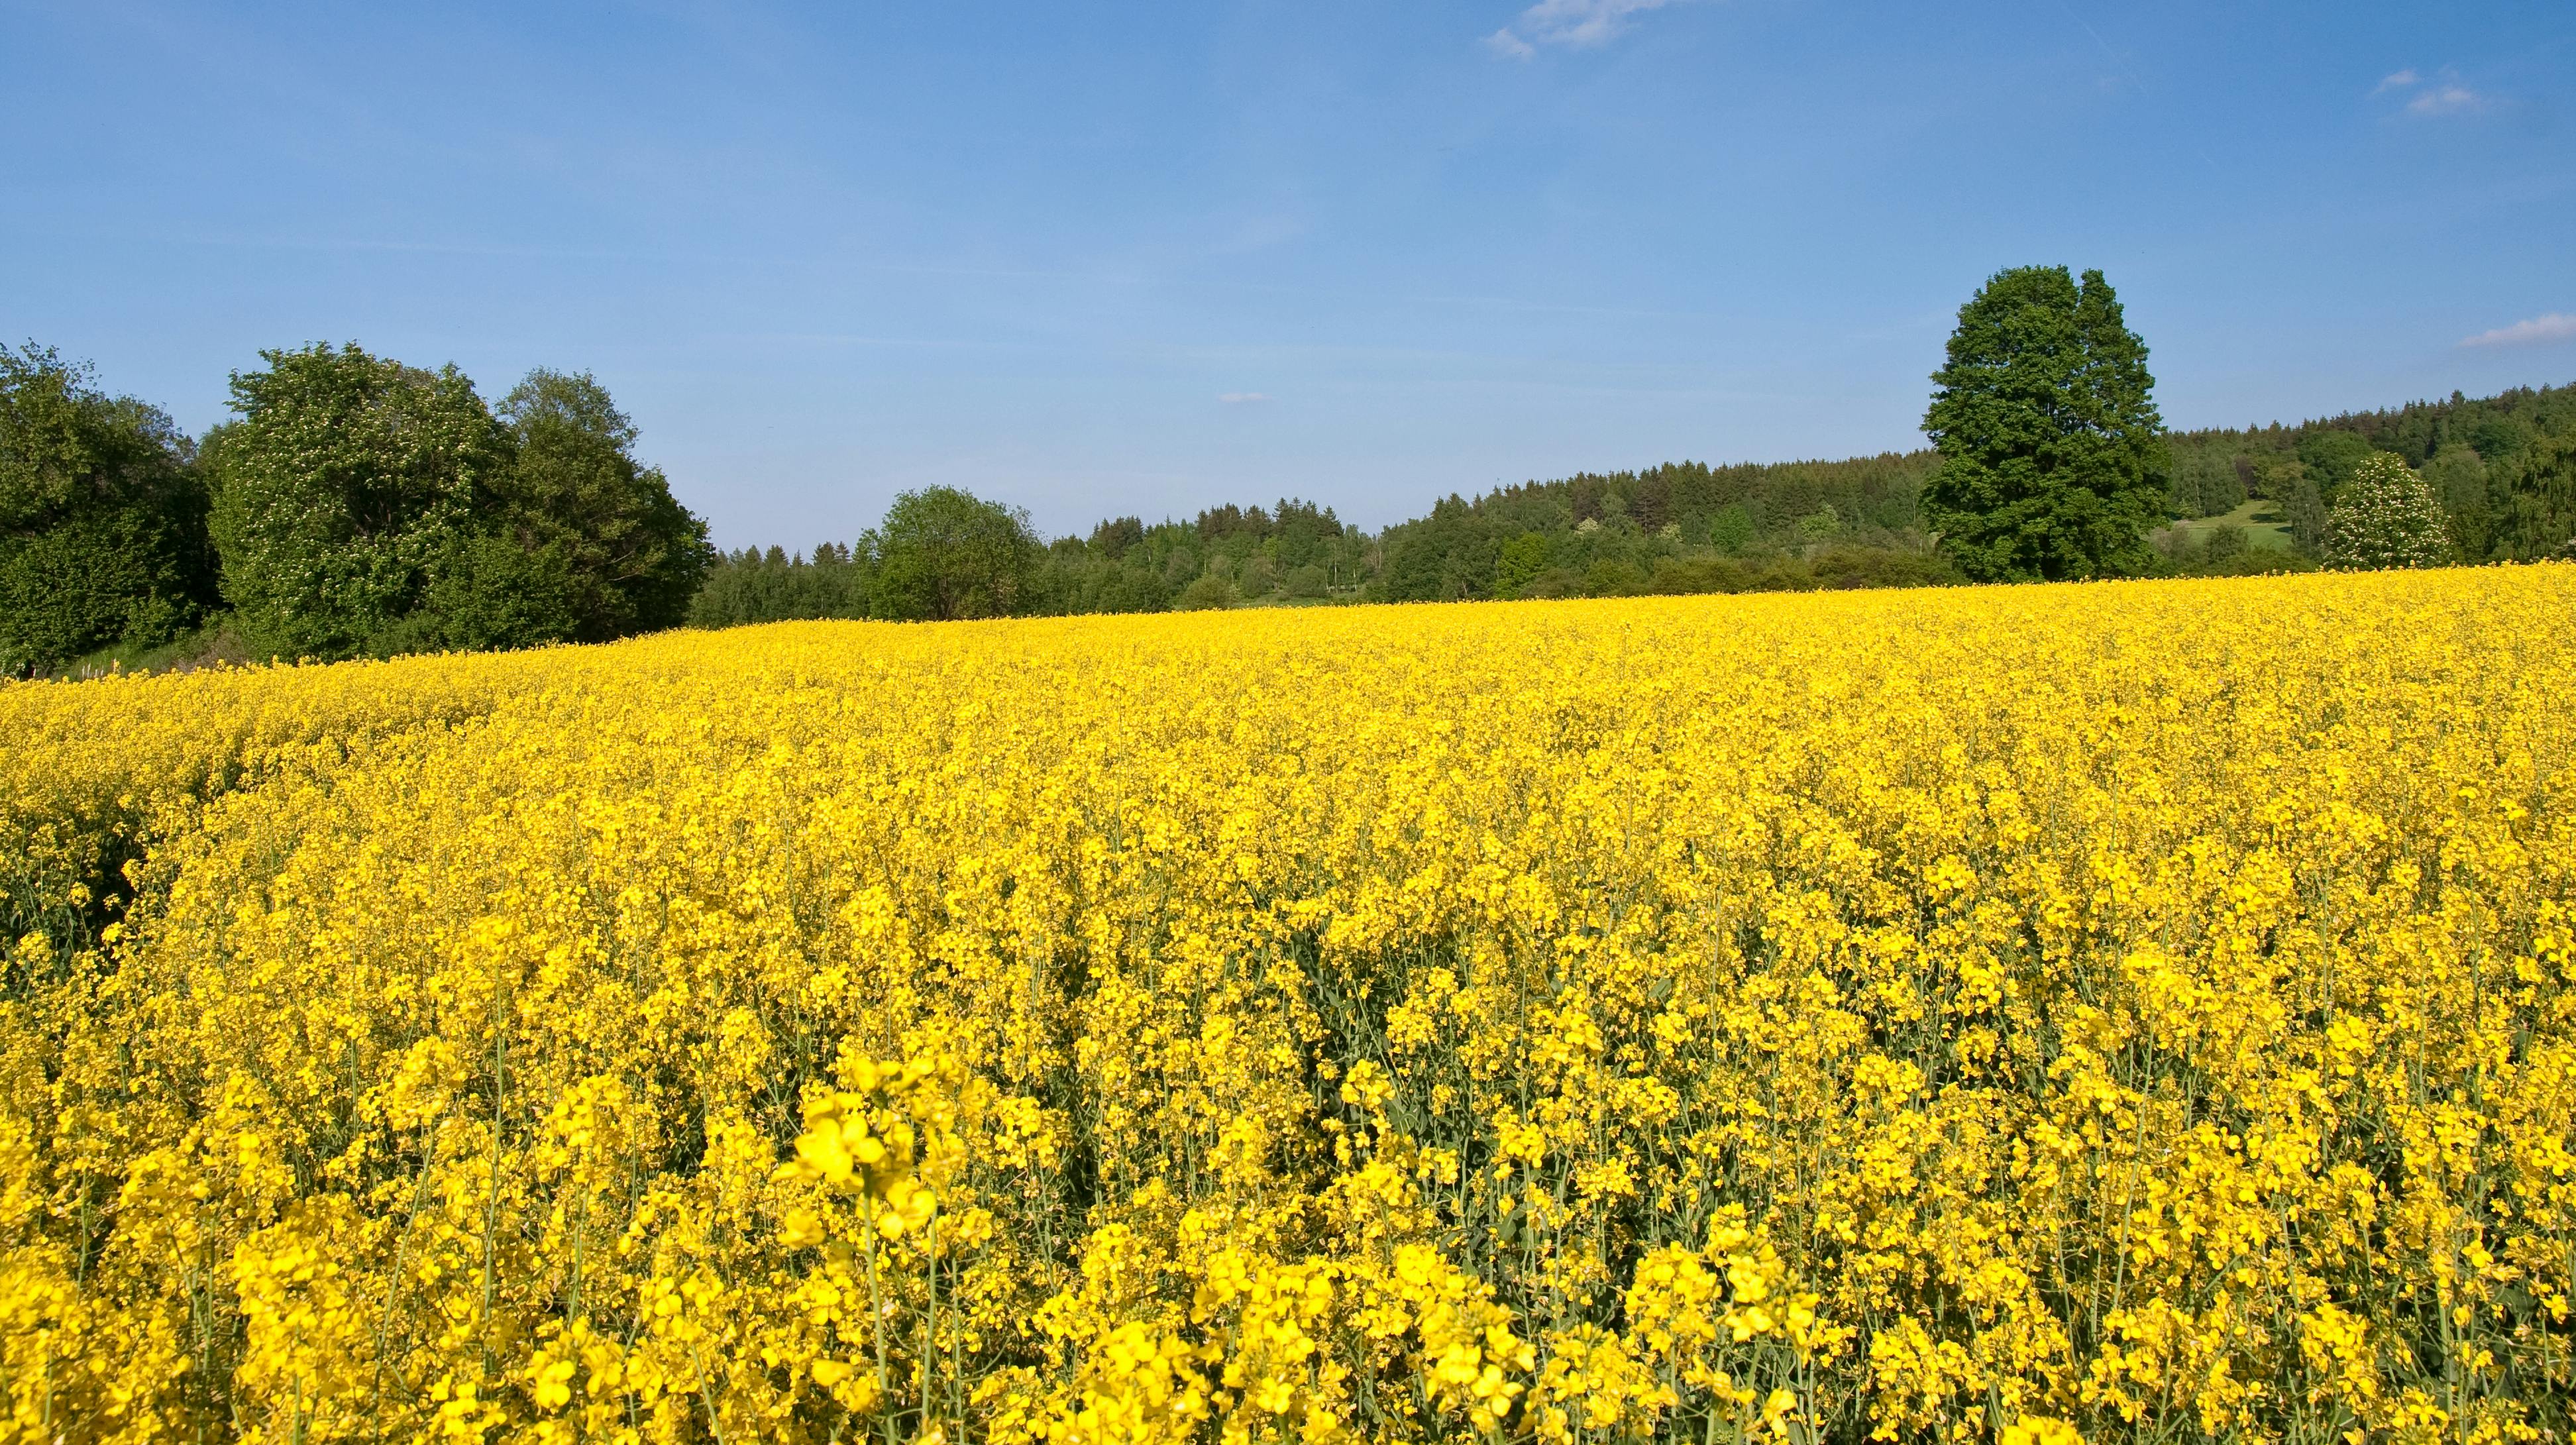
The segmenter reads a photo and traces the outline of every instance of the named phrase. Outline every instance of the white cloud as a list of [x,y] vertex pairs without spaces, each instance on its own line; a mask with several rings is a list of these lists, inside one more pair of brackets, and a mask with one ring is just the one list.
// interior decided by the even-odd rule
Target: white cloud
[[1255,392],[1229,392],[1218,395],[1217,399],[1221,404],[1233,405],[1266,403],[1272,399],[1266,394]]
[[1486,38],[1487,47],[1514,59],[1529,59],[1540,45],[1557,45],[1580,48],[1602,45],[1622,32],[1633,14],[1662,8],[1669,0],[1541,0],[1525,9],[1514,23]]
[[2476,347],[2539,344],[2576,340],[2576,316],[2553,312],[2466,338],[2459,344],[2465,347]]
[[2393,92],[2414,92],[2404,105],[2408,113],[2420,116],[2436,116],[2483,109],[2488,105],[2488,98],[2463,84],[2449,67],[2445,67],[2429,80],[2412,68],[2402,69],[2383,78],[2371,94],[2377,96]]
[[2479,108],[2485,102],[2479,94],[2455,83],[2447,83],[2426,89],[2409,101],[2407,108],[2410,113],[2428,116],[2446,114]]

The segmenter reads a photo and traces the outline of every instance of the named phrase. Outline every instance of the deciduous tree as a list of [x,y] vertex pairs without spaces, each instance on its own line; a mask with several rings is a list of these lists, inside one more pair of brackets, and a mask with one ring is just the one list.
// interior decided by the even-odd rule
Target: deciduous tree
[[222,559],[224,592],[254,652],[325,658],[439,643],[433,619],[415,618],[437,573],[467,557],[467,545],[511,461],[511,442],[465,376],[451,366],[432,373],[348,346],[263,351],[265,368],[232,376],[232,404],[240,418],[209,439],[217,478],[211,528]]
[[87,369],[64,362],[55,351],[30,345],[16,351],[0,347],[0,676],[61,661],[112,643],[155,644],[194,624],[213,594],[212,553],[206,537],[206,499],[187,438],[157,408],[99,391]]
[[900,620],[941,620],[1006,616],[1023,610],[1041,550],[1024,512],[950,487],[933,487],[900,494],[871,540],[875,561],[873,615]]
[[2327,560],[2330,566],[2354,570],[2439,566],[2453,559],[2454,549],[2442,506],[2425,482],[2397,455],[2381,452],[2364,458],[2352,467],[2340,489],[2341,499],[2330,512]]
[[713,557],[703,521],[677,502],[662,471],[642,465],[632,453],[638,430],[593,376],[540,369],[530,372],[496,409],[515,442],[515,459],[499,489],[510,530],[526,551],[552,550],[560,555],[570,602],[572,637],[592,642],[680,624]]

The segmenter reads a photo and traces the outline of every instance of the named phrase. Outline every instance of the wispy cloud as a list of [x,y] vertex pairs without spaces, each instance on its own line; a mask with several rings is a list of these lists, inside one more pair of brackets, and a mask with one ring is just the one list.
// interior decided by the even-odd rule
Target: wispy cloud
[[1485,38],[1485,44],[1497,53],[1513,59],[1527,59],[1535,55],[1539,46],[1592,47],[1607,43],[1626,29],[1632,15],[1661,8],[1671,0],[1540,0],[1523,11],[1513,23]]
[[2428,117],[2485,109],[2489,98],[2461,82],[2454,71],[2446,67],[2429,80],[2413,68],[2402,69],[2383,78],[2371,93],[2374,97],[2393,93],[2406,94],[2405,109],[2409,114]]
[[2481,347],[2541,344],[2576,340],[2576,315],[2552,312],[2463,339],[2459,344],[2464,347]]
[[1256,404],[1269,402],[1272,398],[1266,394],[1257,392],[1229,392],[1220,394],[1217,399],[1221,404],[1232,405]]
[[2455,83],[2446,83],[2425,89],[2407,103],[2408,112],[2419,115],[2440,115],[2481,108],[2485,99],[2476,92]]

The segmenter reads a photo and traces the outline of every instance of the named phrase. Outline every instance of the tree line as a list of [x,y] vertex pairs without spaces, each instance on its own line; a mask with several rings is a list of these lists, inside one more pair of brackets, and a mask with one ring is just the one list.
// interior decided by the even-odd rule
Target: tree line
[[[1439,499],[1428,514],[1369,535],[1304,502],[1208,509],[1190,521],[1105,520],[1089,535],[1018,547],[1012,593],[1031,614],[1237,606],[1723,592],[2132,576],[2225,575],[2336,566],[2441,565],[2564,556],[2576,526],[2576,388],[2526,389],[2286,424],[2167,433],[2155,404],[2147,351],[2101,273],[2031,266],[1997,273],[1962,309],[1924,422],[1932,447],[1847,460],[1713,466],[1698,461],[1532,482]],[[853,545],[825,542],[806,554],[746,549],[717,563],[691,617],[707,627],[792,617],[925,615],[888,604],[870,580],[885,539],[873,533]]]
[[428,372],[348,346],[262,352],[263,367],[231,377],[231,419],[192,441],[155,406],[100,390],[88,370],[33,344],[0,353],[0,674],[45,669],[104,649],[145,656],[218,618],[236,656],[328,659],[606,639],[680,624],[713,558],[703,522],[674,500],[664,475],[634,458],[635,427],[592,376],[537,369],[491,406],[454,366]]
[[1370,533],[1305,500],[1211,507],[1186,520],[1110,517],[1085,535],[1042,540],[1023,511],[943,486],[905,493],[859,538],[718,553],[660,473],[635,458],[636,428],[590,375],[536,370],[491,406],[453,366],[428,372],[348,346],[262,352],[263,368],[232,377],[232,418],[193,441],[153,406],[99,390],[90,372],[32,344],[0,354],[0,673],[19,674],[105,651],[148,660],[153,648],[217,636],[239,656],[342,657],[599,640],[686,623],[710,628],[800,618],[948,619],[1280,605],[1725,592],[2525,561],[2576,554],[2576,386],[2528,388],[2286,424],[2168,433],[2155,404],[2147,351],[2101,272],[2025,266],[1996,273],[1961,309],[1923,422],[1929,448],[1846,460],[1724,465],[1689,462],[1531,482],[1439,499],[1426,515]]

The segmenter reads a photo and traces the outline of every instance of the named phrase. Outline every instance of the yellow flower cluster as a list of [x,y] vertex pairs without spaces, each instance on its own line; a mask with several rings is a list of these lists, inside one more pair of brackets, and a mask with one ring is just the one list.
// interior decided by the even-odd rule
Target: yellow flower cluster
[[2576,1215],[2576,567],[2226,581],[898,626],[823,622],[509,655],[0,688],[0,1441],[1130,1442],[1975,1440],[2020,1445],[2215,1435],[2284,1442],[2569,1440]]

